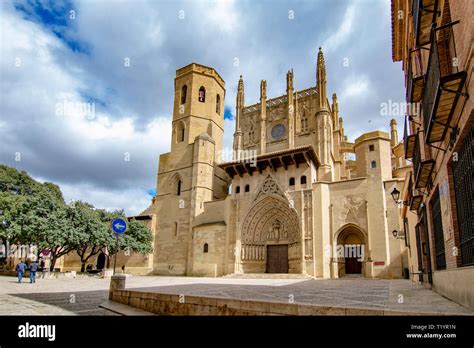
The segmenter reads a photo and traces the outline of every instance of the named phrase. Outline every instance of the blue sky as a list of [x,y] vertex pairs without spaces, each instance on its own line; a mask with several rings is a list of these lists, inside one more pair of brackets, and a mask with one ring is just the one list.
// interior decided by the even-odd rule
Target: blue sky
[[[169,150],[175,69],[194,62],[214,67],[226,82],[225,115],[225,146],[231,147],[234,127],[235,99],[238,77],[243,74],[245,85],[245,98],[247,106],[258,101],[260,79],[267,79],[267,96],[274,97],[285,93],[285,75],[287,70],[294,68],[296,90],[315,85],[315,72],[317,48],[323,46],[327,66],[328,96],[336,91],[347,135],[351,141],[364,132],[378,129],[387,130],[391,116],[381,116],[380,103],[404,101],[403,76],[399,65],[391,62],[390,2],[382,0],[258,1],[92,1],[37,1],[2,2],[0,17],[0,81],[1,95],[0,118],[0,162],[26,170],[38,179],[56,182],[60,185],[67,199],[82,199],[102,208],[124,208],[130,214],[136,214],[146,208],[154,191],[159,154]],[[68,104],[94,102],[94,113],[68,110]],[[402,116],[392,115],[398,119],[401,134]]]

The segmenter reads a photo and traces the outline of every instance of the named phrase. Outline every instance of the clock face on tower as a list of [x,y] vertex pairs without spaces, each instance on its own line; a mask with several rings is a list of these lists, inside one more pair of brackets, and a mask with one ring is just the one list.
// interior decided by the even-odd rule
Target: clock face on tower
[[274,140],[278,140],[284,137],[286,130],[285,126],[282,124],[278,124],[274,126],[271,131],[271,135]]

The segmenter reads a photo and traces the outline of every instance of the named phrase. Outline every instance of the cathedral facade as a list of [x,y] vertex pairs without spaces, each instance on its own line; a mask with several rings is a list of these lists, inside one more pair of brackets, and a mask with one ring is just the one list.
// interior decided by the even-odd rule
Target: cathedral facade
[[266,81],[260,81],[260,103],[245,106],[243,77],[238,82],[233,153],[233,160],[222,161],[225,84],[220,75],[212,68],[193,63],[176,71],[171,151],[160,156],[157,179],[157,193],[150,206],[138,217],[147,220],[154,236],[154,253],[147,262],[146,273],[169,275],[212,276],[253,273],[292,273],[324,278],[335,278],[356,274],[370,278],[401,278],[407,265],[405,244],[400,237],[404,224],[399,220],[398,207],[389,193],[395,188],[402,192],[406,166],[403,157],[403,145],[398,143],[395,119],[391,123],[391,134],[379,131],[362,134],[352,144],[344,133],[343,119],[339,114],[336,94],[329,100],[326,94],[326,72],[323,52],[320,48],[317,57],[315,86],[297,92],[293,85],[293,70],[286,74],[286,94],[273,98],[267,98]]

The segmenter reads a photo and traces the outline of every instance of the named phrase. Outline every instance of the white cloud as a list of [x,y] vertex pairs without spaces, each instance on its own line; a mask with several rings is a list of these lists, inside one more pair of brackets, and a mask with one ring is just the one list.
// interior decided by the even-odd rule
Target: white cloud
[[[41,176],[60,185],[68,199],[83,199],[99,207],[124,208],[130,213],[136,213],[146,208],[149,198],[145,191],[155,186],[158,154],[169,151],[170,145],[174,71],[192,61],[215,67],[226,82],[226,104],[234,113],[237,82],[240,74],[244,75],[246,104],[258,103],[260,79],[267,79],[269,99],[285,93],[285,74],[288,69],[295,68],[295,89],[305,88],[315,84],[316,45],[351,57],[350,68],[344,67],[333,59],[337,53],[327,54],[328,90],[337,92],[346,129],[359,124],[361,115],[365,117],[379,110],[380,101],[375,98],[363,99],[359,97],[380,93],[384,99],[401,99],[403,83],[401,69],[393,67],[388,53],[386,62],[377,57],[377,65],[371,62],[378,52],[388,52],[390,48],[389,2],[382,6],[375,0],[364,5],[364,15],[375,20],[366,22],[362,30],[370,33],[370,40],[356,41],[350,35],[357,25],[358,13],[353,2],[348,5],[336,2],[290,2],[280,1],[264,3],[225,1],[177,1],[170,2],[75,2],[76,19],[65,27],[69,39],[87,47],[88,54],[73,52],[65,42],[52,33],[50,26],[24,19],[22,13],[9,3],[1,2],[0,21],[1,48],[0,53],[0,162],[18,166],[37,177]],[[78,112],[62,116],[55,113],[56,104],[61,101],[86,102],[96,98],[95,117],[88,117]],[[235,121],[224,120],[224,148],[232,149]],[[342,7],[343,14],[341,23],[334,24],[334,15]],[[22,163],[11,162],[16,151],[22,152]],[[296,20],[288,20],[288,8],[295,8]],[[131,57],[131,67],[125,68],[123,62],[125,57]],[[124,164],[123,153],[130,152],[131,161]],[[180,8],[187,14],[184,21],[178,19]],[[22,59],[20,68],[14,66],[16,56]],[[240,66],[234,66],[234,57],[240,58]],[[337,28],[324,36],[324,30],[333,27]],[[36,7],[41,5],[30,3],[27,7]],[[47,6],[58,8],[51,2]]]
[[345,11],[344,16],[338,29],[329,37],[324,41],[323,46],[326,52],[329,52],[337,50],[350,36],[352,32],[353,23],[354,23],[356,7],[355,2],[354,2],[348,6]]
[[75,185],[65,184],[60,185],[65,201],[69,203],[70,201],[81,200],[92,204],[97,207],[109,210],[109,211],[116,210],[125,209],[127,216],[138,215],[150,205],[151,201],[150,197],[146,192],[147,188],[143,187],[134,188],[130,187],[119,191],[112,191],[93,186],[89,184],[80,184],[73,184]]
[[[171,139],[171,125],[169,117],[157,116],[144,124],[137,124],[135,115],[111,115],[107,109],[95,104],[95,115],[85,114],[74,108],[63,109],[64,102],[86,103],[79,91],[88,85],[81,79],[83,75],[73,73],[79,69],[65,70],[60,61],[55,61],[53,50],[66,52],[64,45],[59,39],[34,22],[21,20],[14,12],[2,11],[2,47],[0,67],[2,74],[2,104],[0,125],[5,133],[18,135],[16,143],[8,143],[8,138],[2,138],[1,154],[2,162],[18,150],[22,153],[22,162],[17,164],[31,169],[36,161],[41,167],[58,166],[64,170],[64,181],[69,176],[67,167],[75,166],[90,172],[74,185],[56,180],[67,199],[81,199],[89,202],[100,208],[124,209],[131,214],[138,214],[150,203],[146,190],[155,186],[154,178],[156,174],[151,171],[147,177],[139,176],[132,180],[120,179],[121,172],[116,171],[110,180],[121,180],[122,189],[118,191],[93,184],[94,168],[87,168],[97,163],[108,161],[120,169],[131,171],[132,178],[134,170],[141,171],[144,165],[157,169],[157,153],[168,151]],[[127,169],[123,155],[126,152],[130,154],[130,163]],[[20,67],[15,67],[15,60],[11,57],[21,57]],[[50,177],[41,180],[51,181]]]
[[365,75],[355,78],[347,79],[347,83],[345,88],[340,95],[342,100],[346,100],[346,98],[365,96],[369,93],[369,78]]
[[229,33],[238,29],[240,21],[239,11],[235,6],[235,0],[216,0],[214,1],[209,1],[199,2],[200,8],[204,14],[205,22],[207,23],[206,27],[211,25],[220,30],[224,32]]

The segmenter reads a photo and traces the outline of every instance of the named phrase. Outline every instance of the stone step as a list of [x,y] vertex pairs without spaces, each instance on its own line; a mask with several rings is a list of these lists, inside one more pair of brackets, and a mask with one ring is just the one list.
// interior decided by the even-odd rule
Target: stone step
[[224,278],[228,278],[249,279],[314,279],[312,276],[304,274],[291,274],[285,273],[281,274],[277,273],[246,273],[244,274],[231,274],[224,276]]
[[109,300],[108,300],[98,306],[99,307],[117,314],[125,316],[151,316],[155,315],[155,314],[133,307]]

